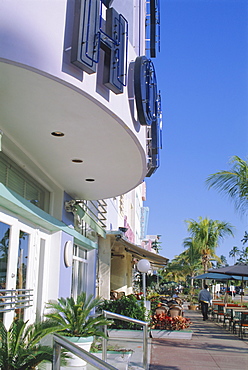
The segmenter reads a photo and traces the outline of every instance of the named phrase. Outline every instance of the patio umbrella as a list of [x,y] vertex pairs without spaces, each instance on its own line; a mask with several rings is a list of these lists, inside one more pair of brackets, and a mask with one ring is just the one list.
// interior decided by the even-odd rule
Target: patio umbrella
[[[203,280],[207,279],[218,280],[222,280],[220,281],[226,280],[227,282],[227,289],[228,287],[228,280],[241,280],[241,277],[239,276],[225,274],[221,273],[209,272],[191,278],[194,279],[199,279]],[[248,280],[248,277],[245,277],[242,279],[247,280]],[[227,296],[226,297],[227,299]]]
[[[241,280],[241,277],[236,275],[230,275],[222,273],[209,272],[196,276],[192,277],[192,279],[205,279],[222,280]],[[244,277],[244,280],[248,280],[248,277]]]
[[206,273],[196,276],[192,277],[192,279],[205,279],[222,280],[226,280],[230,279],[230,276],[225,274],[209,272],[210,273]]
[[[242,278],[242,282],[241,286],[243,291],[243,285],[244,277],[248,277],[248,265],[243,263],[239,263],[241,264],[237,264],[220,268],[216,269],[209,269],[208,272],[220,273],[221,274],[234,275],[241,276]],[[242,297],[243,297],[241,294],[241,302],[243,301]]]
[[241,264],[237,264],[230,266],[223,267],[216,269],[209,269],[208,272],[214,273],[218,273],[230,275],[244,276],[248,277],[248,264],[240,263]]

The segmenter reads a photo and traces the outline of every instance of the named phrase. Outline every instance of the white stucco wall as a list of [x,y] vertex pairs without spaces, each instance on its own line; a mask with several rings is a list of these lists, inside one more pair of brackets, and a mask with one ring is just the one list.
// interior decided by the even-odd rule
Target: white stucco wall
[[[35,69],[49,75],[52,78],[58,78],[82,90],[112,111],[112,114],[118,116],[135,134],[144,147],[145,145],[145,128],[140,126],[138,130],[135,129],[130,111],[128,91],[127,87],[124,88],[123,94],[117,95],[112,92],[109,93],[108,100],[96,91],[97,81],[97,77],[96,73],[89,75],[71,64],[70,61],[70,53],[72,30],[72,23],[73,19],[72,8],[73,1],[59,0],[1,0],[0,5],[0,59],[27,66],[27,68]],[[138,29],[132,30],[135,26],[134,18],[136,9],[140,13],[134,5],[137,0],[120,1],[114,0],[113,5],[122,12],[129,23],[129,30],[131,37],[128,43],[128,66],[137,56],[137,46],[135,49],[132,44],[133,40],[132,33],[137,34]],[[144,27],[145,22],[145,18],[141,22]]]

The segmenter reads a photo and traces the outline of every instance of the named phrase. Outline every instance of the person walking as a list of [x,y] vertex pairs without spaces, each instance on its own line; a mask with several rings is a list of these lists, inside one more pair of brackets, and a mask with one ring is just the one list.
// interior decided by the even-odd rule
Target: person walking
[[201,306],[201,310],[203,318],[203,321],[208,320],[208,304],[212,304],[211,303],[212,298],[210,293],[208,289],[208,285],[205,284],[203,289],[199,292],[198,301],[200,302]]

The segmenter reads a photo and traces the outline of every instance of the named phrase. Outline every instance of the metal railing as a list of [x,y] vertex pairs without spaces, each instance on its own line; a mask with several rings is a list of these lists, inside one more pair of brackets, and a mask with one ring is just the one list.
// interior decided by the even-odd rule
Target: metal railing
[[33,296],[32,289],[0,289],[0,312],[5,312],[12,311],[18,309],[24,309],[29,307],[32,306],[33,298]]
[[[149,369],[148,368],[148,329],[149,323],[118,314],[103,310],[103,315],[104,313],[105,318],[109,318],[116,319],[129,322],[134,323],[143,327],[143,366],[145,370]],[[107,355],[107,339],[103,338],[102,347],[103,362],[104,361],[106,361]],[[107,325],[104,325],[104,333],[107,338]]]
[[53,359],[52,370],[58,370],[60,369],[61,347],[62,347],[68,351],[79,357],[97,369],[102,370],[118,370],[118,369],[104,361],[98,358],[84,349],[80,348],[76,345],[65,338],[57,334],[54,334],[53,337],[54,342],[53,347]]

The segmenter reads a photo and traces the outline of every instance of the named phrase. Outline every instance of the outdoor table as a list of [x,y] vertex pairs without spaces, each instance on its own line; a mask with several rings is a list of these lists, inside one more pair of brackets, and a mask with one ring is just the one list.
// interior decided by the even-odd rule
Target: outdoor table
[[231,310],[231,319],[233,331],[233,333],[236,332],[236,324],[240,324],[241,320],[242,313],[243,314],[248,314],[248,308],[246,307],[226,307]]
[[233,310],[231,311],[239,312],[248,313],[248,308],[246,307],[228,307],[226,308]]
[[212,300],[212,316],[214,320],[214,315],[216,315],[217,316],[217,320],[218,322],[218,315],[220,311],[219,307],[221,307],[225,306],[225,303],[222,301],[220,301]]

